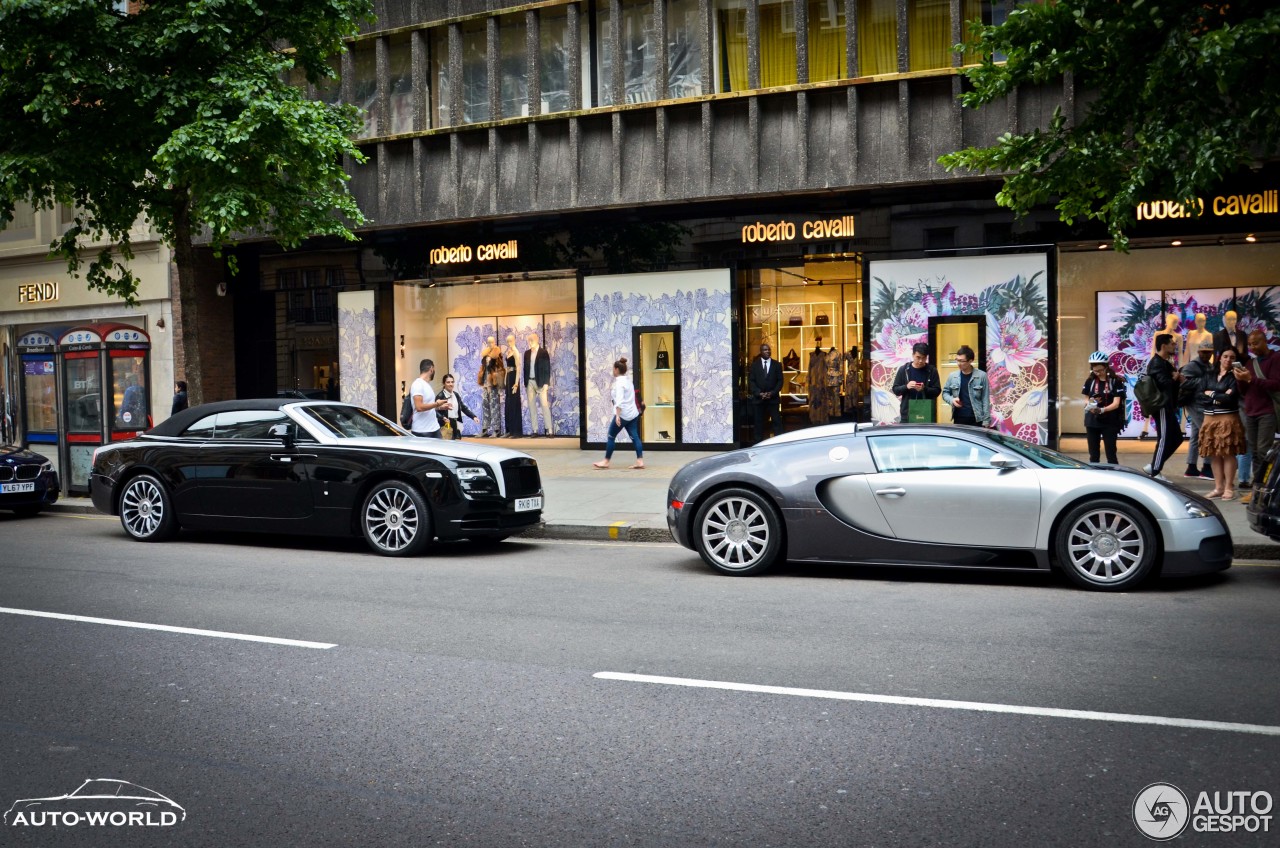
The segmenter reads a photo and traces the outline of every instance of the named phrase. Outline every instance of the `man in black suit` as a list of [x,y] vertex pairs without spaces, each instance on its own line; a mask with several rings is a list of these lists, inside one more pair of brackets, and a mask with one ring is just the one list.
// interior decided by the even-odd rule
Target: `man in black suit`
[[771,347],[763,343],[760,347],[760,355],[752,361],[749,371],[749,391],[750,399],[754,406],[754,434],[757,442],[764,440],[764,421],[766,413],[770,416],[774,436],[783,433],[780,409],[780,393],[783,386],[783,370],[780,362],[771,359]]

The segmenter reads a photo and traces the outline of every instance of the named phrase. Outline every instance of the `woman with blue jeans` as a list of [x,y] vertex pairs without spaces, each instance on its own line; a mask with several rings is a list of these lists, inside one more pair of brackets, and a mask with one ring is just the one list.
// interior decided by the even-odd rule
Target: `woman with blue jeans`
[[627,376],[628,363],[625,356],[614,363],[613,372],[614,380],[611,393],[615,413],[608,427],[605,457],[603,461],[593,463],[593,467],[600,469],[610,468],[610,461],[615,448],[616,436],[625,429],[633,443],[636,453],[636,461],[630,469],[644,469],[643,448],[639,432],[639,422],[640,412],[636,403],[634,387],[631,378]]

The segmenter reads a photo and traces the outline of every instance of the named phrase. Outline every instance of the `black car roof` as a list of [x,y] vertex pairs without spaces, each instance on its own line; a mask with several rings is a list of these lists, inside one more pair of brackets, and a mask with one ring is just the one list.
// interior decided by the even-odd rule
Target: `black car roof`
[[286,405],[300,402],[299,398],[267,398],[211,402],[180,411],[149,430],[149,434],[164,436],[178,436],[194,422],[208,415],[225,411],[258,410],[277,410]]

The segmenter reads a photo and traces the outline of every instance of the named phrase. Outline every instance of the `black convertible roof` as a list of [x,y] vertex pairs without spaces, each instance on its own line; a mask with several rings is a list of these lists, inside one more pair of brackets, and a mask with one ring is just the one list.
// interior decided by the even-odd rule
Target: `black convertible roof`
[[303,402],[296,398],[269,398],[211,402],[180,411],[149,430],[147,433],[162,436],[178,436],[192,423],[210,414],[225,411],[256,410],[277,410],[288,404]]

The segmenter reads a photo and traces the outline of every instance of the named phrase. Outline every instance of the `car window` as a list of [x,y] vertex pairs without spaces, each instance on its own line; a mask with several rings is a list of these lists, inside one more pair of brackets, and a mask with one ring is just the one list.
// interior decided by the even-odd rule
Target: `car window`
[[278,410],[238,410],[218,413],[215,436],[218,440],[262,440],[276,438],[268,432],[272,426],[281,423],[291,423],[285,414]]
[[302,413],[321,424],[328,432],[340,437],[349,438],[392,436],[404,435],[387,421],[360,407],[331,405],[316,405],[301,408]]
[[193,438],[211,439],[214,435],[215,429],[216,414],[212,414],[204,417],[195,422],[182,432],[182,437]]
[[909,435],[890,435],[869,437],[867,441],[879,472],[886,472],[964,468],[990,468],[990,459],[995,455],[995,451],[965,440],[944,436],[913,434]]

